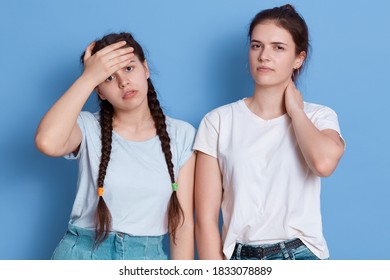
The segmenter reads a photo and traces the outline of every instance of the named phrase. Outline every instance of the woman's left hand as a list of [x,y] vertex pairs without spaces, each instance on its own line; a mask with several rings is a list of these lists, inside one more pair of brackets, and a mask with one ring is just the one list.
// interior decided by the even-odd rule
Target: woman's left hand
[[295,112],[303,110],[304,107],[302,95],[298,89],[296,87],[293,81],[291,80],[290,80],[285,90],[285,104],[287,112],[290,117],[292,117]]

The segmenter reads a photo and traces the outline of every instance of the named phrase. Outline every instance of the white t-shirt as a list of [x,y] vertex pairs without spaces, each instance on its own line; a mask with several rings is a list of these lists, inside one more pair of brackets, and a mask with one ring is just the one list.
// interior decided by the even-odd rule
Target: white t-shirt
[[[287,114],[271,120],[265,120],[250,111],[243,100],[223,106],[208,113],[203,119],[198,130],[193,148],[218,159],[223,179],[223,195],[221,208],[223,217],[222,237],[224,254],[228,260],[231,256],[236,242],[253,245],[279,242],[293,238],[299,238],[321,259],[329,257],[327,245],[322,232],[322,222],[320,208],[320,178],[311,171],[305,161],[296,140],[291,120]],[[336,112],[327,107],[310,103],[304,103],[304,110],[308,117],[319,130],[332,129],[340,133]]]
[[[125,140],[113,130],[111,155],[106,174],[103,197],[112,215],[112,231],[121,232],[137,236],[158,236],[167,233],[167,206],[172,193],[171,181],[165,159],[158,136],[142,142],[136,142]],[[71,159],[78,159],[79,165],[78,184],[76,196],[71,214],[70,223],[83,228],[95,229],[94,219],[98,201],[97,188],[97,180],[100,161],[101,149],[99,113],[81,112],[78,118],[77,122],[82,132],[82,142],[77,156],[70,154],[65,157]],[[196,129],[186,122],[166,117],[167,129],[171,142],[172,161],[176,180],[180,168],[184,165],[193,153],[192,147]]]

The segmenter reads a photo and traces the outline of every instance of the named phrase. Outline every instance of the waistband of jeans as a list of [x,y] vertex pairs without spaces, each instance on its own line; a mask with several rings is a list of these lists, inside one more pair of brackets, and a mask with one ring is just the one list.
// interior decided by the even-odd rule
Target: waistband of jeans
[[253,245],[248,245],[237,243],[234,249],[233,256],[236,256],[240,258],[254,258],[261,259],[267,256],[272,254],[281,253],[283,248],[287,249],[292,249],[300,247],[304,244],[300,239],[297,238],[289,240],[273,244]]
[[[165,235],[155,236],[137,236],[131,235],[121,232],[117,232],[113,231],[108,234],[108,238],[107,239],[119,237],[121,238],[130,239],[134,241],[142,241],[146,239],[148,239],[148,243],[153,244],[153,243],[158,244],[161,242]],[[78,236],[82,236],[90,238],[94,240],[96,234],[95,229],[91,229],[79,227],[69,222],[68,227],[68,232],[72,233],[74,235]]]

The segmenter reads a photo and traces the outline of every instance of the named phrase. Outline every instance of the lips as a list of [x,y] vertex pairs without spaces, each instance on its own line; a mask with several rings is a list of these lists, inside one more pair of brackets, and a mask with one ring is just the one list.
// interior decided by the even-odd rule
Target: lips
[[260,66],[256,68],[257,71],[262,72],[269,72],[274,71],[273,69],[265,66]]
[[135,90],[129,90],[125,92],[122,97],[124,99],[132,98],[134,96],[139,92]]

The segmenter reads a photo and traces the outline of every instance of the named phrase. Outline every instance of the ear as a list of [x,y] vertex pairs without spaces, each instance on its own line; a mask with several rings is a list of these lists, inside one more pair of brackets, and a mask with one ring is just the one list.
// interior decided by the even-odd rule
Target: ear
[[145,69],[146,78],[149,79],[150,77],[150,73],[147,61],[145,58],[145,62],[144,60],[143,65]]
[[95,90],[98,95],[102,100],[106,100],[106,99],[103,94],[102,95],[99,89],[99,87],[98,85],[95,89]]
[[294,64],[294,69],[299,69],[302,65],[306,58],[306,53],[305,51],[301,51],[296,57]]

